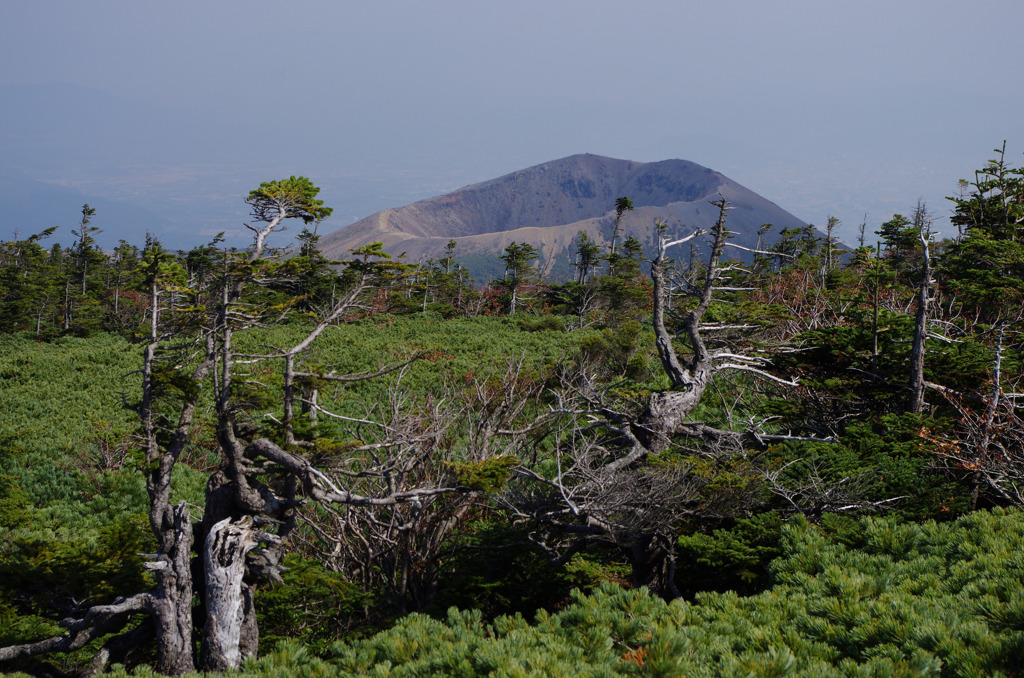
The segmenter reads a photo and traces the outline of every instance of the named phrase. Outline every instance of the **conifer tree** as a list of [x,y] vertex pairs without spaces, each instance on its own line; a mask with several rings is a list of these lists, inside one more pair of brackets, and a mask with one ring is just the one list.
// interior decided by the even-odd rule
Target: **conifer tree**
[[505,263],[505,273],[502,285],[508,290],[509,298],[509,315],[515,315],[516,311],[522,300],[519,293],[522,285],[531,281],[535,276],[533,266],[539,255],[538,251],[534,246],[524,242],[520,243],[513,242],[505,248],[504,253],[500,258]]
[[1005,143],[995,151],[998,155],[977,172],[969,195],[949,199],[954,203],[954,215],[950,221],[961,229],[962,237],[953,242],[943,257],[941,271],[945,286],[969,314],[976,314],[990,323],[1024,305],[1024,169],[1012,167],[1005,159]]

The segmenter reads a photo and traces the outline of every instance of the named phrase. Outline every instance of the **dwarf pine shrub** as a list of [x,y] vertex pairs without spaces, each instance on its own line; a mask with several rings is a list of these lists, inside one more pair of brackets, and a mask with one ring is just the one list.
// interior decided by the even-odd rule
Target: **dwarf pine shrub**
[[[732,592],[704,592],[687,601],[666,602],[642,590],[628,590],[606,582],[589,595],[575,592],[570,604],[554,615],[541,610],[531,624],[519,614],[485,623],[480,613],[452,609],[445,620],[410,614],[391,629],[366,639],[336,644],[324,662],[304,659],[293,675],[390,676],[862,676],[1012,676],[1018,670],[1024,651],[1024,517],[1020,510],[973,514],[953,523],[908,524],[891,517],[862,519],[863,545],[856,548],[799,518],[782,529],[783,555],[772,564],[773,587],[757,595],[745,597]],[[270,654],[247,667],[251,675],[275,675],[297,650]]]

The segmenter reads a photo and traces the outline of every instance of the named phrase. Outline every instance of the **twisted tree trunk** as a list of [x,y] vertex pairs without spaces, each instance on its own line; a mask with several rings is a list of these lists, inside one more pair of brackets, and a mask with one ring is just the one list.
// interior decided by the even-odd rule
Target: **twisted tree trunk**
[[654,290],[653,324],[658,355],[664,369],[672,384],[672,390],[652,394],[649,398],[644,412],[639,422],[640,428],[637,437],[650,452],[657,453],[667,448],[672,435],[678,431],[682,423],[697,406],[710,380],[713,369],[712,357],[705,344],[700,332],[700,323],[711,302],[716,282],[720,274],[718,262],[723,252],[728,233],[724,224],[729,203],[723,198],[712,203],[720,209],[719,217],[712,231],[714,238],[705,279],[698,298],[698,304],[684,317],[682,333],[690,340],[692,354],[686,361],[680,361],[673,344],[674,337],[665,326],[666,303],[669,293],[664,271],[667,247],[684,242],[700,234],[696,233],[686,238],[668,244],[660,237],[658,256],[652,261],[651,274]]
[[162,674],[176,676],[195,671],[192,636],[192,614],[193,584],[191,570],[191,551],[193,540],[193,532],[188,508],[182,501],[173,510],[173,531],[164,535],[170,547],[150,568],[156,570],[157,589],[153,601],[158,661],[155,669]]
[[201,665],[204,671],[225,671],[239,668],[243,658],[254,656],[258,645],[258,632],[254,621],[252,592],[243,582],[246,555],[258,544],[257,531],[252,517],[246,516],[236,522],[227,517],[215,524],[206,537],[203,556],[205,583],[206,621],[203,632]]

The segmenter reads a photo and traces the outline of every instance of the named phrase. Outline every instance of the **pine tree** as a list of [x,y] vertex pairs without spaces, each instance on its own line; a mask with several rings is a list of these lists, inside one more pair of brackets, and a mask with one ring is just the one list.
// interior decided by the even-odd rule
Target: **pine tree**
[[507,289],[509,296],[509,315],[515,315],[517,308],[523,301],[519,294],[521,286],[534,279],[535,275],[533,266],[539,255],[538,251],[534,246],[524,242],[520,243],[513,242],[505,248],[504,253],[500,258],[505,264],[505,274],[501,285]]
[[968,312],[991,322],[1014,312],[1024,304],[1024,170],[1011,167],[1005,160],[1005,141],[1002,148],[994,150],[999,155],[976,172],[973,191],[966,196],[951,198],[955,212],[950,221],[961,229],[962,236],[951,244],[943,258],[941,267],[942,279],[946,288]]

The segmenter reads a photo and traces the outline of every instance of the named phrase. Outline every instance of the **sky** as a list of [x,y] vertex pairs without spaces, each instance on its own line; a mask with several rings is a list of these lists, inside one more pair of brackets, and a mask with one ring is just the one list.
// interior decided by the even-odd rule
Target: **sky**
[[[149,230],[177,229],[177,237],[200,239],[221,229],[238,230],[247,213],[242,198],[262,181],[300,173],[313,179],[336,214],[323,228],[336,229],[383,208],[395,207],[567,155],[585,152],[640,161],[680,158],[711,167],[809,222],[822,225],[830,215],[840,218],[842,239],[852,243],[866,214],[869,234],[896,212],[908,213],[920,197],[948,234],[949,196],[1007,140],[1008,161],[1019,167],[1024,144],[1024,77],[1019,50],[1024,4],[1018,0],[986,1],[690,0],[518,0],[513,3],[461,0],[351,2],[344,0],[176,0],[171,4],[126,0],[6,0],[0,11],[0,170],[91,199],[149,209]],[[0,239],[23,226],[0,217]]]

